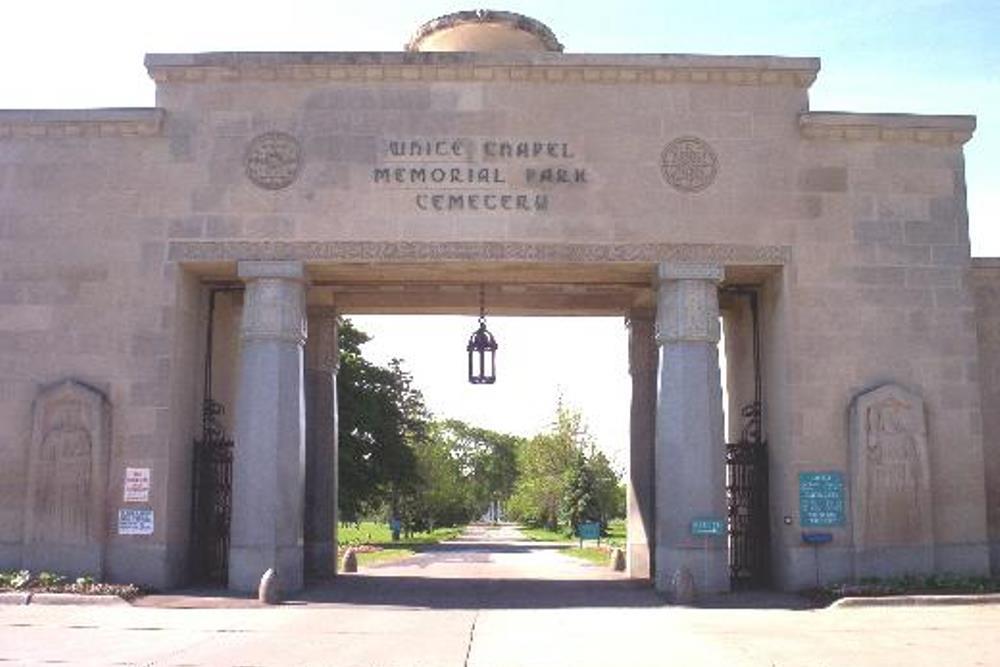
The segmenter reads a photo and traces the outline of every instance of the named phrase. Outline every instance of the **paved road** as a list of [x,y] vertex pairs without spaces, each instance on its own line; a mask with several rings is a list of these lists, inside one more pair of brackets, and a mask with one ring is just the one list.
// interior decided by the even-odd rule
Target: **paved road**
[[737,597],[729,601],[734,608],[700,609],[669,607],[647,589],[606,570],[564,557],[554,547],[523,542],[512,529],[475,528],[456,542],[399,563],[373,568],[312,589],[279,607],[261,607],[251,600],[200,593],[149,597],[136,606],[0,606],[0,665],[103,665],[208,666],[334,665],[338,667],[505,667],[725,665],[729,667],[818,665],[824,667],[897,664],[910,666],[1000,665],[1000,606],[794,610],[794,599],[780,596]]

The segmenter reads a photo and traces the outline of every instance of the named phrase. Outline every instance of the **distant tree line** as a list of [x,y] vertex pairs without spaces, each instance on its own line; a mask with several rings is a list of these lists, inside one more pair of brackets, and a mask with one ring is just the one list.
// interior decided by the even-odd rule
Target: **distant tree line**
[[502,508],[507,518],[536,526],[572,531],[582,521],[606,522],[624,515],[624,486],[605,455],[595,448],[579,414],[560,406],[550,431],[528,438],[495,432],[458,421],[434,419],[397,358],[384,367],[364,359],[360,348],[370,337],[342,318],[340,329],[341,364],[338,379],[339,434],[339,512],[341,521],[399,518],[405,532],[462,524],[482,517],[489,508]]

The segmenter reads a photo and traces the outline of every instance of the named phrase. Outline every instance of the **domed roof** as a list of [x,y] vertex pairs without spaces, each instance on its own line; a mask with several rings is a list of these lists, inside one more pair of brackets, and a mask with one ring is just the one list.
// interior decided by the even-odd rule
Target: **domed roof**
[[512,52],[535,51],[562,52],[563,48],[552,31],[542,23],[529,17],[512,12],[487,10],[457,12],[436,18],[422,25],[404,48],[408,51],[464,51],[487,52]]

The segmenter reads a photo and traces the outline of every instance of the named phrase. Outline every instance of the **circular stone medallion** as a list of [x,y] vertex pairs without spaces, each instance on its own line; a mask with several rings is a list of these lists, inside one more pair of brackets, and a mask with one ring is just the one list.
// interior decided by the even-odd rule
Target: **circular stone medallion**
[[283,132],[269,132],[256,136],[248,146],[245,162],[246,175],[253,183],[262,188],[270,190],[276,190],[288,187],[296,178],[301,168],[302,158],[300,143],[291,135]]
[[697,192],[705,189],[713,183],[718,173],[718,159],[715,152],[708,143],[697,137],[685,136],[673,140],[664,149],[661,155],[661,168],[664,179],[675,189],[686,192]]

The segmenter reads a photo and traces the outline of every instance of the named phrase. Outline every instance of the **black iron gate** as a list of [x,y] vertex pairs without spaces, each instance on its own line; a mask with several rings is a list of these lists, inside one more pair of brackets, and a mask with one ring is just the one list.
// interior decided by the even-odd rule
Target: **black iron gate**
[[227,438],[220,420],[224,406],[208,398],[203,408],[203,431],[202,438],[194,442],[192,519],[192,572],[194,580],[198,583],[225,585],[228,573],[228,559],[232,498],[232,477],[233,441]]
[[765,442],[744,441],[727,445],[726,460],[726,479],[728,514],[729,564],[731,585],[734,590],[765,587],[769,584],[769,532],[767,448]]
[[738,443],[726,445],[726,477],[730,582],[733,590],[767,587],[770,583],[770,561],[768,479],[768,456],[764,432],[760,332],[758,305],[758,294],[755,288],[727,288],[730,294],[747,299],[752,319],[752,343],[754,386],[754,399],[740,411],[743,425]]

